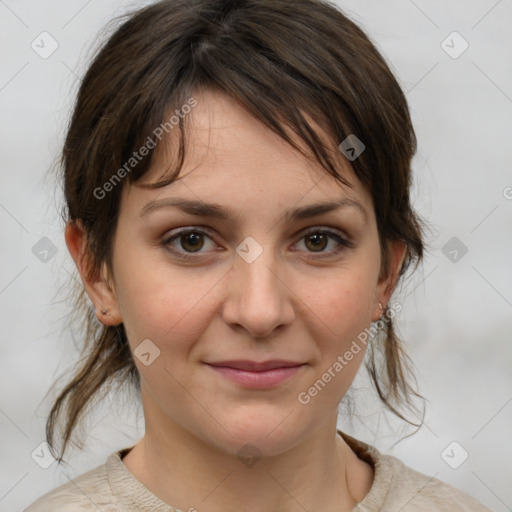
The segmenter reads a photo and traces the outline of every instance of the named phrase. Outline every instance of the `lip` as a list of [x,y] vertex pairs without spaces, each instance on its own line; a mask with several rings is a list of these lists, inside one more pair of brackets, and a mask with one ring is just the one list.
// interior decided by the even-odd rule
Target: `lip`
[[304,364],[295,362],[280,360],[274,360],[265,362],[243,361],[225,361],[217,363],[205,363],[209,366],[216,372],[236,383],[245,387],[260,389],[274,387],[288,379],[297,373]]
[[255,372],[261,372],[271,370],[278,368],[283,368],[296,367],[302,365],[303,363],[284,360],[271,360],[263,362],[259,362],[247,360],[232,360],[228,361],[224,361],[208,363],[210,366],[221,367],[226,367],[234,369]]

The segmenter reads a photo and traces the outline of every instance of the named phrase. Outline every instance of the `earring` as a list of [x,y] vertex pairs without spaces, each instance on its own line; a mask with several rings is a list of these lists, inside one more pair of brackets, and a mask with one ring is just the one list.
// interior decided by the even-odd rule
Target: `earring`
[[378,303],[378,304],[381,310],[384,310],[384,307],[383,307],[381,302]]
[[108,315],[108,310],[103,310],[100,312],[104,315]]

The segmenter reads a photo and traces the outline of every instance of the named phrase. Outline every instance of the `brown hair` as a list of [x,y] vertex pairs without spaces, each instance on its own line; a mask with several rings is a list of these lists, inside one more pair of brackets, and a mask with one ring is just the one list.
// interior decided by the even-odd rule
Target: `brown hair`
[[[350,165],[373,199],[382,255],[382,277],[389,271],[387,240],[402,240],[408,247],[400,272],[400,278],[415,259],[417,267],[423,256],[422,223],[410,204],[411,161],[416,149],[416,140],[405,96],[390,68],[365,33],[334,5],[322,0],[164,0],[131,13],[98,52],[82,80],[65,142],[61,161],[66,205],[64,221],[80,221],[86,230],[90,254],[90,274],[97,275],[103,262],[112,271],[111,255],[122,187],[140,179],[150,168],[154,148],[124,176],[122,184],[110,188],[106,198],[97,193],[153,134],[170,110],[179,109],[200,87],[223,91],[281,137],[305,154],[289,135],[291,128],[328,173],[345,185],[349,185],[337,172],[333,155],[306,118],[312,119],[338,144],[354,133],[367,147]],[[85,342],[71,381],[57,396],[46,423],[47,442],[53,447],[62,412],[66,415],[60,434],[63,457],[73,432],[93,402],[115,382],[137,388],[140,384],[123,325],[106,326],[99,323],[81,286],[76,299],[85,330]],[[408,358],[389,318],[382,346],[383,363],[377,363],[372,343],[366,365],[381,400],[391,411],[410,423],[398,409],[411,405],[411,397],[419,396],[409,381],[413,376]],[[177,162],[168,178],[148,187],[164,186],[175,181],[185,157],[185,118],[179,116]]]

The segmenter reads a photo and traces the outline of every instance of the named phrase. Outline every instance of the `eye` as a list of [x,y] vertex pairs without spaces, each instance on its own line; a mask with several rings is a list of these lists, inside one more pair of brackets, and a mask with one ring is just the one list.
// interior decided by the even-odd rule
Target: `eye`
[[[301,239],[301,242],[303,240],[308,252],[321,254],[320,257],[336,255],[344,249],[353,247],[353,243],[348,240],[335,231],[318,229],[319,228],[313,228],[306,232]],[[333,249],[329,250],[325,250],[333,240],[336,242]]]
[[[208,238],[212,243],[213,241],[204,231],[197,229],[186,229],[178,232],[171,236],[166,238],[162,243],[166,248],[178,256],[185,259],[191,259],[195,257],[188,254],[200,253],[201,250],[205,245],[204,237]],[[174,246],[173,243],[177,243]]]
[[[199,229],[188,228],[176,232],[162,241],[163,246],[179,258],[192,260],[198,258],[195,254],[199,255],[208,251],[200,251],[206,246],[205,239],[209,240],[213,245],[215,251],[216,244],[207,233]],[[306,248],[306,252],[320,255],[312,257],[326,257],[335,255],[347,248],[351,248],[355,245],[335,231],[324,229],[312,228],[303,234],[299,241],[295,245],[303,243]],[[325,250],[331,243],[335,248]]]

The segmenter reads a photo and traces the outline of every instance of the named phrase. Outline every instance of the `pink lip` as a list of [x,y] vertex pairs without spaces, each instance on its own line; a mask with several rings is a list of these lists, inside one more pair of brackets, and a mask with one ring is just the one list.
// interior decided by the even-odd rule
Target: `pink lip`
[[214,363],[208,364],[212,369],[229,379],[243,386],[254,388],[265,388],[274,387],[298,372],[303,365],[302,363],[291,362],[287,361],[270,361],[263,363],[259,363],[248,361],[228,361],[220,363]]
[[227,361],[223,361],[207,363],[212,366],[221,367],[227,367],[235,369],[255,372],[259,372],[281,368],[294,367],[302,365],[303,363],[284,360],[271,360],[263,362],[259,362],[247,360],[231,360]]

